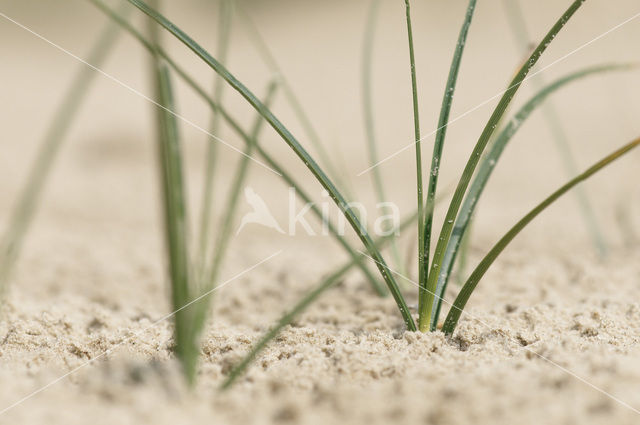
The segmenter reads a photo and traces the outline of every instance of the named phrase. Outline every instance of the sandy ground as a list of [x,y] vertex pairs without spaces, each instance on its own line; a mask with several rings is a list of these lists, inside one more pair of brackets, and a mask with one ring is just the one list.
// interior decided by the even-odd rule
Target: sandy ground
[[[1,424],[148,423],[262,423],[597,424],[634,424],[639,422],[640,346],[640,245],[632,230],[640,234],[640,194],[637,187],[637,153],[587,184],[611,249],[607,259],[597,259],[570,195],[541,217],[513,243],[480,284],[453,339],[406,332],[392,300],[376,297],[356,272],[326,294],[270,345],[233,389],[221,395],[216,389],[231,367],[276,318],[345,257],[327,237],[282,236],[253,226],[234,240],[222,281],[233,279],[215,294],[213,318],[205,333],[197,389],[186,390],[171,351],[171,322],[159,320],[170,311],[163,272],[156,179],[148,105],[113,84],[100,79],[49,183],[44,202],[15,273],[0,323],[0,411]],[[361,16],[365,5],[329,3],[326,9],[313,5],[282,2],[283,15],[277,16],[260,2],[252,9],[306,105],[336,155],[348,161],[353,189],[368,203],[373,199],[368,179],[352,176],[364,167],[358,93],[348,85],[357,82],[360,25],[351,28],[352,20]],[[0,151],[0,218],[4,224],[43,130],[76,63],[4,21],[0,31],[35,52],[27,57],[1,42],[1,52],[13,58],[2,71],[2,95],[14,101],[0,104],[5,129]],[[472,252],[474,262],[525,211],[565,179],[543,121],[534,116],[502,163],[478,216]],[[638,73],[578,85],[557,101],[582,168],[638,134]],[[469,42],[469,63],[488,68],[483,77],[464,67],[454,117],[501,90],[519,56],[494,17],[497,5],[488,5],[477,12],[478,40]],[[386,3],[386,16],[400,19],[383,30],[378,92],[381,99],[379,127],[386,155],[412,140],[404,61],[401,9]],[[451,50],[426,36],[434,31],[453,41],[464,4],[454,7],[415,7],[427,23],[417,26],[418,37],[435,56],[419,55],[425,89],[438,99]],[[0,0],[1,10],[78,53],[89,44],[59,23],[75,24],[74,31],[87,31],[101,17],[78,1],[76,21],[51,6],[50,14]],[[593,2],[549,56],[548,63],[637,12],[632,0],[613,10],[604,2]],[[626,48],[639,34],[635,23],[554,68],[548,79],[584,65],[609,60],[634,60],[635,51]],[[143,68],[146,58],[127,40],[105,69],[146,92]],[[408,212],[413,200],[412,153],[406,152],[385,173],[395,201]],[[484,109],[451,129],[450,140],[459,146],[446,152],[453,168],[461,163],[489,110]],[[249,184],[264,195],[278,218],[285,216],[287,192],[274,176],[255,167]],[[186,127],[191,194],[196,208],[201,173],[202,135]],[[239,34],[232,64],[259,91],[265,76],[245,71],[256,55],[244,52],[248,41]],[[549,0],[531,15],[538,34],[561,8]],[[207,123],[203,107],[185,94],[182,112],[199,123]],[[423,98],[424,128],[434,127],[439,101]],[[195,34],[208,34],[204,18],[175,9],[177,20],[192,20]],[[264,139],[295,170],[303,172],[272,133]],[[282,253],[249,273],[233,277],[276,252]],[[227,176],[236,158],[228,150],[222,176]],[[627,212],[631,225],[619,225],[615,211]],[[282,101],[275,106],[291,122],[291,112]],[[238,113],[248,123],[252,115],[238,106]],[[335,33],[322,32],[328,21],[337,27]],[[449,182],[457,173],[444,170],[443,182]],[[57,70],[56,75],[43,74],[44,64]],[[505,52],[485,47],[503,42]],[[304,180],[310,189],[320,194],[312,180]],[[229,182],[220,178],[219,194]],[[315,18],[304,26],[306,14]]]

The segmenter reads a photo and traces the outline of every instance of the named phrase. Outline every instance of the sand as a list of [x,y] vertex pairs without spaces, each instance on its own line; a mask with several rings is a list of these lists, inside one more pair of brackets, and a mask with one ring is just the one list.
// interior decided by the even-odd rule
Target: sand
[[[203,336],[200,368],[196,389],[186,389],[173,354],[171,320],[161,320],[170,312],[164,275],[155,165],[148,104],[109,82],[101,80],[61,156],[0,311],[0,424],[152,423],[305,424],[386,423],[427,424],[636,424],[640,419],[640,342],[640,240],[640,198],[635,181],[637,153],[587,184],[599,222],[606,226],[609,255],[598,259],[571,195],[542,215],[498,260],[474,293],[454,337],[406,332],[392,299],[377,297],[357,272],[350,275],[286,328],[227,393],[217,391],[230,369],[282,313],[346,258],[330,237],[279,234],[253,225],[234,239],[223,274],[224,287],[213,295],[213,316]],[[359,122],[359,100],[348,84],[358,82],[356,50],[361,29],[348,26],[362,7],[351,5],[339,15],[332,14],[341,3],[335,1],[324,9],[309,5],[297,10],[292,2],[284,9],[297,17],[302,11],[315,17],[308,29],[257,6],[254,12],[279,54],[301,96],[336,155],[349,160],[352,189],[369,205],[373,198],[369,179],[352,175],[366,166]],[[17,57],[2,70],[2,79],[17,82],[5,89],[16,102],[0,106],[13,141],[0,144],[0,222],[4,224],[51,111],[65,86],[41,76],[43,62],[66,76],[77,64],[10,25],[0,29],[41,56]],[[520,144],[508,150],[478,215],[470,258],[473,265],[512,223],[565,179],[543,121],[533,116],[531,126],[523,129]],[[640,111],[637,74],[581,86],[559,100],[581,169],[638,134],[634,111]],[[506,29],[495,25],[490,4],[478,14],[478,41],[469,42],[469,62],[487,65],[490,72],[480,80],[464,67],[454,115],[461,113],[500,89],[520,55],[513,49],[488,52],[482,46],[503,41]],[[388,155],[412,138],[406,81],[389,83],[388,76],[407,71],[403,59],[401,22],[383,31],[387,56],[379,55],[379,97],[390,100],[379,108],[389,114],[377,124]],[[425,92],[440,93],[451,51],[423,34],[436,30],[454,38],[463,4],[452,10],[437,6],[416,31],[436,60],[420,55],[418,69],[429,69],[433,78],[423,77]],[[632,14],[635,4],[629,0],[614,11],[598,3],[581,17],[572,34],[558,40],[558,50],[550,52],[550,61]],[[452,168],[443,171],[443,186],[453,180],[489,111],[483,109],[449,130],[452,147],[446,152]],[[631,27],[558,67],[558,75],[588,63],[632,58],[635,53],[620,46],[636,37],[637,27]],[[386,173],[394,198],[406,213],[413,206],[412,153],[406,151]],[[87,40],[75,39],[56,22],[72,18],[55,15],[48,24],[22,7],[5,10],[76,52],[86,50]],[[106,69],[144,91],[143,56],[127,41]],[[249,184],[267,199],[277,218],[285,220],[287,191],[270,172],[254,167]],[[198,204],[202,171],[203,135],[187,127],[189,189],[195,210]],[[243,71],[257,59],[249,53],[232,55],[234,68],[255,87],[262,87],[264,74]],[[299,177],[307,175],[272,133],[264,140]],[[225,150],[218,190],[220,200],[237,157]],[[183,113],[204,124],[208,119],[201,105],[185,94]],[[559,7],[550,1],[532,16],[540,32]],[[425,129],[434,126],[439,102],[424,97]],[[178,19],[192,19],[196,33],[207,34],[205,19],[176,9]],[[232,97],[238,115],[247,123],[253,116]],[[96,12],[77,6],[87,22],[100,22]],[[298,45],[289,32],[319,35]],[[276,106],[288,123],[293,117],[283,101]],[[245,275],[234,277],[277,252],[276,256]],[[407,283],[408,303],[416,305],[415,292]],[[300,61],[301,51],[326,52]],[[310,178],[303,181],[319,197],[318,186]],[[334,34],[322,32],[327,21],[337,26]],[[618,211],[628,214],[630,224],[620,224]],[[407,232],[401,245],[404,253],[410,248]],[[452,284],[446,299],[451,301],[457,288]],[[238,35],[238,46],[246,48],[247,40]],[[394,17],[402,10],[386,5]],[[319,78],[308,69],[325,70]]]

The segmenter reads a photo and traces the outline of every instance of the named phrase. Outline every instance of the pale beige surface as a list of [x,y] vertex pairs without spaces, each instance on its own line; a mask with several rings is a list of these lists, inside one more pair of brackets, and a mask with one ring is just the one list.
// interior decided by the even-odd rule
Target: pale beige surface
[[[559,202],[518,238],[482,281],[455,338],[404,333],[392,300],[375,298],[357,273],[329,292],[265,351],[235,388],[222,396],[214,390],[230,367],[280,314],[345,257],[328,238],[278,236],[251,226],[233,243],[223,281],[282,249],[272,261],[228,284],[216,294],[214,318],[204,338],[203,357],[197,392],[190,395],[183,387],[170,351],[170,322],[147,328],[170,311],[163,277],[149,105],[111,82],[100,77],[50,181],[42,208],[19,263],[0,326],[0,410],[119,344],[114,352],[85,367],[0,416],[0,423],[413,423],[638,423],[638,415],[593,388],[589,383],[640,410],[638,355],[640,268],[638,242],[615,221],[615,209],[621,204],[640,233],[640,199],[634,153],[587,184],[613,252],[606,261],[596,261],[571,195]],[[361,126],[358,65],[365,2],[291,2],[253,4],[252,12],[327,143],[349,161],[348,176],[363,201],[373,202],[368,176],[354,176],[366,167]],[[3,226],[49,116],[78,64],[9,23],[1,21],[0,56],[7,58],[0,70],[3,134],[0,150],[0,216]],[[478,215],[473,252],[474,262],[522,214],[565,179],[543,120],[535,115],[505,154]],[[572,86],[556,99],[581,168],[639,134],[638,72],[592,79]],[[468,46],[452,117],[461,114],[500,91],[519,60],[497,1],[481,2]],[[377,124],[385,155],[410,143],[412,133],[401,2],[385,2],[376,65]],[[438,1],[414,6],[424,132],[434,128],[443,84],[464,4],[460,1],[448,8]],[[86,51],[101,17],[83,2],[51,2],[43,12],[40,1],[0,1],[0,10],[77,54]],[[636,13],[635,1],[605,2],[589,1],[541,62],[545,66]],[[637,60],[638,22],[633,22],[547,70],[547,80],[591,63]],[[451,181],[490,112],[488,105],[450,127],[443,182]],[[146,94],[145,55],[129,40],[121,44],[105,69]],[[408,213],[413,203],[413,154],[410,149],[382,167],[393,199]],[[238,26],[230,68],[260,94],[268,77]],[[270,172],[254,167],[249,184],[267,198],[278,219],[285,220],[287,191]],[[206,13],[195,13],[196,1],[187,8],[170,7],[168,13],[210,46],[214,41]],[[194,210],[198,202],[204,136],[185,127]],[[564,7],[562,1],[527,3],[536,35],[542,34]],[[185,90],[180,101],[181,112],[202,126],[207,124],[206,110]],[[307,175],[272,132],[264,140],[300,176]],[[219,190],[226,188],[236,155],[222,148],[225,158]],[[236,114],[246,123],[254,117],[236,96],[228,96]],[[208,73],[176,45],[176,51],[207,85]],[[282,98],[275,108],[296,134],[301,134]],[[316,183],[306,178],[308,190],[319,195]],[[238,147],[241,143],[225,130],[223,136]],[[532,93],[524,86],[520,102]]]

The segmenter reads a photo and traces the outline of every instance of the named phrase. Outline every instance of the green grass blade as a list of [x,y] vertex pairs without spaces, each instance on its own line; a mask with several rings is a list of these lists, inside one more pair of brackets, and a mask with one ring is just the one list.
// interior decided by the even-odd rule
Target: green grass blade
[[458,216],[448,245],[436,291],[434,312],[431,323],[437,323],[441,307],[442,301],[456,258],[461,241],[466,235],[468,231],[468,227],[478,202],[490,177],[506,146],[530,115],[552,94],[568,84],[589,76],[615,71],[630,70],[635,66],[624,64],[613,64],[609,65],[601,65],[583,69],[563,77],[544,87],[526,103],[520,109],[497,136],[488,152],[483,158],[471,185],[465,197]]
[[[221,389],[227,389],[242,375],[254,359],[279,332],[289,324],[326,291],[342,280],[347,273],[356,265],[364,262],[367,257],[359,253],[356,258],[352,259],[325,278],[313,290],[308,293],[290,310],[283,315],[270,330],[255,343],[251,349],[232,370],[221,386]],[[413,224],[418,216],[417,212],[404,220],[399,227],[402,230]],[[382,237],[376,241],[376,245],[380,250],[388,242],[392,241],[393,235]]]
[[[373,87],[371,75],[372,73],[372,62],[374,41],[374,37],[376,30],[376,23],[379,11],[380,4],[380,0],[371,0],[365,31],[363,47],[362,68],[362,96],[364,124],[369,161],[372,168],[372,181],[378,202],[383,203],[387,201],[382,175],[379,167],[374,167],[378,162],[378,150],[375,132],[375,122],[373,110],[373,100],[372,91]],[[396,240],[393,240],[390,245],[391,251],[395,265],[403,273],[404,268]],[[386,214],[390,214],[390,209],[385,207],[383,211]],[[390,231],[388,227],[385,231]]]
[[[251,142],[247,144],[244,151],[246,155],[241,158],[233,178],[224,209],[224,214],[219,227],[212,261],[210,267],[206,270],[205,277],[199,289],[199,294],[209,293],[215,288],[220,273],[220,269],[226,255],[233,229],[235,216],[242,189],[247,176],[250,164],[250,156],[253,154],[265,121],[258,113],[250,134]],[[210,299],[203,299],[193,306],[195,313],[194,323],[198,334],[205,325],[210,304]],[[277,82],[270,82],[264,102],[265,106],[269,107],[273,99],[277,86]]]
[[535,217],[543,211],[564,194],[574,187],[630,151],[640,145],[640,138],[638,138],[607,156],[576,177],[571,180],[553,193],[541,203],[534,208],[509,230],[489,252],[472,273],[455,300],[444,323],[443,332],[447,335],[451,335],[454,331],[460,316],[469,298],[475,289],[480,280],[494,261],[519,232],[523,230]]
[[[424,269],[428,268],[429,261],[434,208],[439,172],[442,165],[442,155],[451,108],[461,62],[468,33],[476,6],[476,0],[470,0],[467,7],[465,17],[459,34],[450,69],[443,97],[434,145],[426,202],[424,233],[423,241],[424,245]],[[419,329],[426,329],[429,325],[430,316],[426,315],[427,305],[426,307],[427,293],[425,289],[425,282],[421,282],[419,296]]]
[[[542,109],[543,116],[546,121],[563,163],[567,177],[577,174],[578,168],[577,161],[571,150],[563,123],[561,121],[560,116],[553,103],[549,102],[544,105]],[[596,218],[593,207],[584,188],[578,187],[574,192],[581,210],[585,225],[590,235],[597,253],[603,258],[607,252],[607,246],[603,231]],[[504,5],[508,15],[511,29],[520,46],[524,51],[528,48],[530,37],[527,28],[527,24],[518,0],[504,0]],[[545,84],[544,76],[538,75],[532,79],[531,85],[536,89],[541,89]]]
[[[201,212],[199,233],[200,237],[199,246],[199,267],[204,271],[207,267],[206,263],[210,250],[209,242],[212,238],[211,228],[214,178],[218,154],[218,143],[208,143],[207,148]],[[216,54],[222,63],[226,63],[227,59],[230,40],[233,12],[234,0],[220,0],[219,5],[218,36]],[[225,85],[223,80],[216,74],[214,81],[213,93],[212,97],[217,104],[221,104]],[[215,135],[219,134],[221,122],[219,114],[214,110],[211,117],[210,133]]]
[[307,167],[329,194],[358,236],[369,253],[376,261],[376,265],[389,289],[408,328],[413,331],[416,327],[405,300],[392,274],[382,256],[375,246],[367,231],[361,224],[354,212],[350,209],[347,202],[337,188],[303,147],[284,125],[259,101],[257,97],[197,43],[176,26],[145,3],[139,0],[126,0],[152,18],[184,44],[220,75],[237,91],[242,95],[249,104],[257,110],[274,129]]
[[[551,42],[579,8],[584,4],[585,0],[575,0],[553,26],[533,52],[528,61],[523,65],[509,85],[489,119],[474,148],[464,169],[444,220],[434,253],[434,256],[428,276],[427,287],[428,294],[425,303],[427,308],[424,314],[427,318],[432,318],[433,301],[437,283],[446,251],[446,247],[450,239],[456,217],[460,207],[462,200],[481,155],[493,133],[497,125],[523,81]],[[421,329],[425,331],[433,326]]]
[[[160,47],[154,47],[141,33],[112,10],[101,0],[88,0],[108,16],[120,25],[142,44],[150,52],[156,51],[176,73],[211,109],[216,110],[230,127],[247,145],[251,143],[251,138],[231,115],[227,112],[225,108],[213,101],[210,95],[174,60]],[[267,162],[272,169],[278,172],[285,183],[291,187],[296,187],[297,194],[305,203],[312,204],[311,211],[319,220],[323,220],[322,212],[312,201],[311,197],[302,190],[302,188],[282,166],[258,144],[255,151]],[[357,254],[346,239],[341,235],[333,225],[329,223],[328,229],[330,233],[347,252],[354,259]],[[368,281],[379,295],[384,296],[387,292],[364,264],[359,267]]]
[[417,84],[414,49],[413,36],[411,20],[410,1],[405,0],[406,23],[407,28],[411,81],[412,85],[412,96],[415,146],[416,164],[417,209],[418,213],[418,263],[420,290],[422,293],[426,279],[426,269],[424,259],[424,210],[423,187],[423,179],[420,128],[419,119],[419,110],[417,90]]
[[[178,312],[174,315],[175,331],[175,351],[183,367],[187,380],[190,384],[194,383],[199,352],[199,346],[197,338],[193,331],[193,311],[181,308],[189,302],[191,298],[189,269],[190,265],[189,260],[187,234],[187,221],[182,168],[182,155],[175,116],[164,109],[158,108],[157,112],[158,146],[164,215],[166,246],[167,250],[173,309]],[[174,103],[169,72],[167,67],[159,58],[154,61],[153,67],[156,101],[164,108],[174,111]],[[156,28],[155,24],[150,27]]]
[[[0,296],[4,293],[14,265],[20,253],[23,241],[33,219],[39,204],[41,195],[69,129],[82,105],[96,76],[95,70],[82,65],[60,103],[40,145],[24,186],[21,190],[16,205],[11,212],[6,231],[0,243]],[[102,65],[115,45],[119,32],[118,26],[109,21],[91,48],[87,58],[90,63],[98,67]],[[130,7],[124,1],[117,13],[126,21]]]
[[247,12],[242,7],[238,7],[240,16],[244,19],[251,40],[271,72],[280,77],[280,81],[285,97],[292,109],[314,149],[319,156],[321,165],[325,167],[328,173],[346,195],[350,197],[353,192],[352,189],[344,179],[340,170],[336,165],[329,154],[303,106],[270,49],[253,21]]

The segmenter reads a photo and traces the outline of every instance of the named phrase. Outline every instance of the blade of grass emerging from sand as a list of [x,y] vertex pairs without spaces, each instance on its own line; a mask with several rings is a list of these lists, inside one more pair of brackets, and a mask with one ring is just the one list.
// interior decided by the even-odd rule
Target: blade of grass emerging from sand
[[288,130],[262,102],[226,69],[198,44],[180,29],[145,3],[139,0],[127,0],[153,19],[183,43],[221,76],[257,110],[282,138],[311,172],[329,194],[358,236],[371,256],[375,259],[376,265],[396,302],[400,312],[408,328],[413,331],[416,327],[405,300],[389,268],[367,232],[340,192],[315,161]]
[[[0,244],[0,297],[5,290],[14,265],[20,253],[22,243],[35,214],[44,188],[58,154],[68,132],[83,102],[96,75],[93,69],[82,65],[67,91],[52,120],[37,152],[35,160],[30,169],[25,185],[19,193],[19,197],[15,206],[11,213],[5,233]],[[92,64],[99,67],[103,64],[116,42],[119,31],[118,26],[109,21],[91,48],[87,60]],[[130,7],[124,1],[119,11],[124,22],[127,18]]]
[[[578,170],[577,162],[571,150],[565,130],[559,114],[553,103],[549,102],[543,106],[542,111],[563,163],[567,177],[577,174]],[[591,237],[597,253],[602,256],[606,255],[607,251],[606,238],[596,218],[593,207],[583,187],[578,187],[574,192],[583,216],[587,230]],[[518,0],[503,0],[512,32],[517,40],[520,48],[526,50],[530,42],[530,36],[527,29],[527,24]],[[531,84],[536,89],[541,89],[545,84],[544,76],[540,75],[533,77]]]
[[444,220],[436,246],[427,281],[427,289],[428,293],[425,302],[427,308],[421,313],[419,321],[421,325],[420,330],[424,332],[435,328],[435,324],[430,324],[430,319],[432,315],[434,296],[446,250],[462,200],[481,155],[493,133],[497,125],[526,76],[536,63],[548,46],[580,7],[584,4],[585,0],[575,0],[553,26],[534,51],[527,62],[523,65],[509,85],[492,114],[479,138],[478,142],[474,148],[464,169]]
[[[210,246],[209,242],[212,238],[211,225],[212,217],[213,185],[218,153],[218,143],[208,143],[207,148],[205,173],[204,180],[199,234],[200,234],[199,250],[200,258],[198,265],[204,273],[207,267],[206,262],[210,251]],[[226,63],[232,23],[234,0],[220,0],[219,4],[218,35],[216,54],[222,63]],[[212,97],[217,104],[222,104],[223,90],[225,86],[224,81],[216,74],[214,81],[213,93]],[[219,134],[221,121],[218,111],[213,111],[211,116],[210,133],[215,135]]]
[[[436,194],[439,172],[442,162],[442,155],[447,128],[461,61],[468,33],[476,6],[476,0],[469,0],[464,20],[458,38],[443,97],[433,150],[426,203],[424,234],[423,240],[424,246],[423,268],[428,269],[434,210],[434,203]],[[429,320],[430,316],[426,316],[427,305],[425,303],[427,299],[427,294],[425,290],[426,282],[421,281],[419,295],[419,316],[422,321]],[[428,325],[425,323],[419,323],[419,327],[423,328]],[[425,281],[428,276],[424,275]]]
[[632,69],[631,65],[613,65],[596,66],[575,72],[559,79],[545,87],[524,104],[495,139],[491,147],[483,159],[465,197],[458,216],[448,245],[436,291],[434,313],[431,322],[437,324],[444,294],[457,256],[461,241],[467,234],[468,227],[478,202],[495,167],[505,147],[531,114],[553,93],[568,84],[586,77],[607,72],[627,70]]
[[[246,146],[244,151],[245,155],[241,158],[234,175],[228,195],[228,199],[224,208],[225,213],[222,217],[214,247],[215,251],[210,267],[205,270],[204,279],[200,286],[199,294],[208,293],[215,288],[228,247],[234,224],[234,220],[242,188],[246,179],[250,164],[250,157],[254,153],[264,122],[261,115],[257,114],[250,136],[250,141]],[[195,312],[194,324],[196,328],[196,334],[199,335],[206,322],[210,304],[209,299],[204,298],[193,305]],[[277,87],[276,81],[269,84],[264,102],[265,106],[269,108]]]
[[535,217],[543,211],[564,194],[574,187],[630,151],[640,145],[640,138],[638,138],[607,156],[573,179],[561,187],[533,209],[511,228],[489,252],[474,270],[456,298],[444,323],[443,332],[447,335],[451,335],[454,331],[460,316],[469,298],[475,289],[480,280],[494,261],[519,232],[523,230]]
[[[390,209],[386,206],[387,198],[385,192],[382,175],[379,167],[374,167],[378,162],[378,150],[375,132],[372,89],[373,87],[371,76],[372,70],[373,44],[376,27],[376,23],[380,5],[380,0],[372,0],[369,11],[366,26],[363,47],[362,72],[362,91],[363,111],[369,161],[372,168],[372,176],[373,184],[378,203],[384,206],[383,210],[384,214],[391,214]],[[400,272],[404,274],[404,267],[400,255],[396,239],[391,241],[391,253],[396,266]],[[384,231],[389,231],[394,229],[385,228]]]
[[267,66],[271,72],[280,77],[280,81],[285,97],[301,125],[306,135],[316,152],[319,156],[321,165],[324,166],[327,172],[347,196],[351,195],[353,192],[345,180],[326,149],[303,106],[270,49],[253,21],[247,12],[242,7],[238,7],[239,14],[245,22],[251,40]]
[[[235,367],[231,371],[221,386],[221,389],[227,389],[243,374],[254,359],[266,346],[270,341],[278,335],[283,328],[290,324],[320,296],[326,291],[342,280],[345,276],[355,265],[363,263],[368,257],[358,253],[358,256],[345,264],[322,280],[321,283],[308,293],[291,309],[284,314],[269,331],[256,342],[251,349]],[[404,220],[399,226],[400,230],[406,229],[409,225],[413,225],[418,216],[417,212]],[[379,249],[383,248],[385,244],[393,240],[393,235],[389,235],[380,238],[376,241],[376,245]]]
[[[182,154],[176,118],[170,111],[175,111],[171,80],[168,68],[159,55],[154,53],[151,69],[156,101],[161,106],[156,109],[158,158],[163,205],[165,238],[171,293],[172,306],[174,311],[175,337],[175,352],[182,365],[187,380],[190,385],[194,384],[199,351],[199,345],[194,331],[193,310],[181,308],[190,302],[192,295],[192,283],[190,279],[190,263],[188,249],[188,233],[184,183],[182,167]],[[148,29],[153,46],[160,46],[158,27],[149,21]],[[159,0],[153,0],[156,5]]]
[[424,210],[422,164],[421,143],[419,117],[419,107],[418,102],[414,47],[411,19],[410,0],[405,0],[405,6],[409,53],[411,81],[412,85],[412,96],[415,146],[416,162],[417,209],[418,213],[418,263],[420,290],[422,293],[426,280],[426,275],[424,243]]
[[[184,82],[213,110],[217,111],[230,127],[247,145],[251,143],[251,138],[231,115],[219,104],[213,101],[210,95],[176,62],[159,46],[155,47],[136,29],[110,8],[102,0],[88,0],[121,26],[135,38],[150,52],[159,54]],[[311,205],[311,211],[322,223],[323,217],[322,212],[312,200],[310,196],[304,192],[302,188],[280,164],[258,144],[254,149],[268,164],[274,170],[278,172],[285,183],[290,187],[296,187],[297,193],[303,202]],[[349,254],[353,259],[357,254],[349,243],[330,222],[328,228],[329,232]],[[383,296],[387,294],[386,290],[378,281],[364,264],[358,265],[368,281],[379,295]]]

